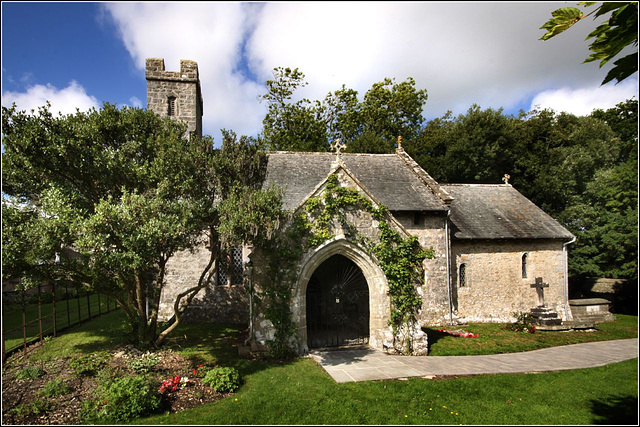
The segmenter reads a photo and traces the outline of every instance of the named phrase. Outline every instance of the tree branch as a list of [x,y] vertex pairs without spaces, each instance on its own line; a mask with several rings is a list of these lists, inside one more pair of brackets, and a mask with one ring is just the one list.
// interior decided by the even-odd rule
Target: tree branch
[[[211,246],[211,253],[209,261],[202,273],[200,277],[197,285],[179,294],[174,303],[174,315],[172,318],[172,323],[161,333],[159,335],[155,342],[156,347],[161,346],[167,335],[177,328],[181,321],[181,316],[190,304],[197,293],[209,283],[216,269],[211,267],[217,264],[218,252],[218,244]],[[187,297],[184,304],[181,305],[181,299]]]

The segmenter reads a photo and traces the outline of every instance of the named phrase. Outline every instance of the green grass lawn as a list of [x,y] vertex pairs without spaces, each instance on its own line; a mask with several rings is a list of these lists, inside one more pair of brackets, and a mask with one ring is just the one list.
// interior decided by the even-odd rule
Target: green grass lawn
[[[219,401],[174,414],[162,414],[138,420],[142,424],[595,424],[637,424],[638,359],[597,368],[534,374],[487,375],[430,380],[415,378],[404,381],[396,380],[336,384],[324,370],[309,359],[297,359],[287,362],[249,360],[238,357],[234,346],[244,340],[244,331],[229,325],[182,325],[171,335],[167,345],[178,351],[194,363],[211,363],[238,368],[245,382],[237,393]],[[619,316],[616,322],[601,325],[601,331],[574,333],[557,332],[531,335],[500,330],[499,325],[470,325],[468,329],[481,334],[481,338],[440,337],[433,343],[432,354],[487,354],[493,349],[502,352],[568,343],[637,336],[637,316]],[[29,358],[45,360],[61,356],[97,351],[125,342],[126,324],[120,312],[114,312],[77,327],[46,344]],[[511,347],[505,344],[510,338],[520,343]]]
[[436,381],[423,379],[395,380],[337,384],[316,364],[307,359],[283,365],[264,365],[250,374],[245,374],[246,382],[236,395],[189,411],[146,418],[138,421],[143,424],[506,424],[549,424],[636,423],[633,417],[637,408],[637,359],[599,368],[538,374],[508,375],[491,375],[457,378]]
[[[82,296],[78,299],[73,298],[56,302],[56,331],[88,319],[89,315],[89,304],[86,296]],[[22,314],[20,303],[3,307],[3,323],[5,343],[5,350],[9,351],[23,345]],[[27,342],[39,337],[40,331],[38,308],[37,304],[32,303],[25,306],[26,332]],[[43,335],[53,334],[53,303],[42,303],[41,311]],[[107,302],[106,297],[94,294],[89,297],[90,302],[91,316],[96,316],[101,312],[107,312]],[[110,300],[109,308],[114,309],[114,301]]]
[[638,316],[615,314],[617,321],[600,324],[596,331],[539,331],[534,334],[512,331],[503,329],[504,324],[492,323],[473,323],[460,328],[481,336],[474,338],[467,338],[455,337],[436,331],[440,328],[423,328],[428,333],[430,354],[438,356],[494,354],[534,350],[554,346],[615,339],[633,338],[638,336]]

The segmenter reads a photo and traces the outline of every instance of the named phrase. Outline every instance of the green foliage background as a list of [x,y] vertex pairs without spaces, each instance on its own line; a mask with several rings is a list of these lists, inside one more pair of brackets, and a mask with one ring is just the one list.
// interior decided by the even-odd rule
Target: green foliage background
[[[347,146],[347,152],[390,153],[394,151],[397,137],[403,136],[403,148],[436,180],[443,183],[500,183],[503,176],[509,173],[513,186],[577,236],[577,242],[571,247],[570,274],[573,278],[598,277],[637,279],[637,231],[638,101],[633,98],[607,110],[596,110],[585,116],[536,109],[513,116],[505,114],[502,109],[485,109],[473,104],[466,113],[455,116],[450,112],[427,121],[421,114],[427,99],[426,90],[418,90],[413,79],[398,83],[390,78],[376,84],[360,98],[357,91],[345,87],[328,94],[323,101],[302,100],[294,103],[295,90],[306,84],[301,70],[275,69],[274,80],[269,80],[265,100],[269,100],[269,110],[265,118],[262,136],[268,148],[298,151],[327,151],[331,142],[339,137]],[[293,109],[306,118],[313,118],[313,126],[289,113]]]

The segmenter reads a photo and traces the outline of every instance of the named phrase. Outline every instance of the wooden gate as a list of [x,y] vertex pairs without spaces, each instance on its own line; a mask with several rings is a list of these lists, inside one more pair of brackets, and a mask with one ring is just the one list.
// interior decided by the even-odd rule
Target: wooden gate
[[314,272],[307,287],[306,300],[307,328],[307,343],[310,348],[336,347],[367,344],[369,340],[369,292],[366,279],[358,266],[347,258],[341,255],[334,255],[322,263]]

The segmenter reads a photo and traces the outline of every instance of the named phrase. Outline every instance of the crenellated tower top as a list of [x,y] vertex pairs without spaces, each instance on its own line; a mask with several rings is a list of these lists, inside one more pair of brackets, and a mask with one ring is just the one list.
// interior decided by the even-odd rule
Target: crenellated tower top
[[147,99],[147,109],[153,111],[161,117],[169,117],[187,123],[187,133],[194,133],[197,137],[202,137],[202,126],[203,104],[197,62],[186,60],[180,60],[180,71],[166,71],[163,58],[146,58]]

